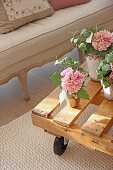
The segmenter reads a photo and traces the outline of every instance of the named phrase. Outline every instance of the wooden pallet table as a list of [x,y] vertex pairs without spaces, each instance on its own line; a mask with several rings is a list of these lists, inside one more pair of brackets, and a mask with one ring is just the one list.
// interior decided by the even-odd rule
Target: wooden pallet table
[[[72,108],[66,105],[56,114],[55,113],[56,110],[60,109],[61,106],[60,106],[58,98],[60,92],[61,91],[57,88],[33,109],[32,114],[32,121],[34,125],[39,127],[43,129],[49,133],[54,135],[57,136],[55,141],[54,144],[54,150],[55,154],[62,155],[65,150],[67,146],[68,142],[65,145],[65,142],[69,140],[74,140],[80,144],[92,149],[100,151],[113,156],[113,136],[111,136],[107,134],[113,125],[113,101],[108,101],[108,100],[104,98],[103,94],[101,91],[101,86],[99,82],[95,82],[91,80],[90,80],[87,85],[87,90],[89,94],[90,98],[90,100],[88,100],[80,99],[80,103],[78,107],[76,108]],[[82,126],[78,126],[75,121],[81,116],[79,115],[84,114],[84,112],[85,108],[91,103],[92,103],[99,106],[96,112],[92,114],[89,118]],[[67,140],[65,141],[65,139],[69,139]]]

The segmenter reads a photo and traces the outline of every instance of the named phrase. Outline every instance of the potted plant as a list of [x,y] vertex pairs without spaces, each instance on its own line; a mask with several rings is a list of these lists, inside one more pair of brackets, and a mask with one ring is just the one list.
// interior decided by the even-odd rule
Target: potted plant
[[109,100],[113,100],[113,53],[112,56],[112,64],[110,59],[109,61],[110,58],[108,57],[107,56],[106,60],[101,61],[97,69],[98,79],[101,80],[101,84],[102,84],[105,97]]
[[73,32],[72,35],[71,42],[76,44],[76,46],[86,57],[86,61],[89,69],[89,73],[90,77],[94,80],[98,80],[96,70],[98,66],[100,61],[103,59],[105,59],[105,56],[109,53],[113,51],[113,35],[110,31],[106,30],[101,30],[98,26],[90,28],[84,29],[83,29],[80,31]]
[[70,57],[66,57],[66,58],[59,60],[58,59],[55,63],[55,65],[60,65],[61,67],[60,71],[55,72],[51,77],[51,79],[55,85],[59,86],[61,88],[61,92],[59,96],[60,102],[60,103],[64,102],[65,99],[67,103],[67,104],[72,107],[74,107],[78,106],[79,102],[79,98],[88,99],[89,99],[89,94],[88,96],[87,92],[84,87],[84,83],[87,76],[86,77],[87,72],[86,69],[83,68],[79,66],[79,63],[75,61]]

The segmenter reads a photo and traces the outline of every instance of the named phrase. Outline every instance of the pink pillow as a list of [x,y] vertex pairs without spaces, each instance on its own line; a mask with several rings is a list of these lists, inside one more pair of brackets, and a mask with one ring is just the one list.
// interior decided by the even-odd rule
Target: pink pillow
[[92,0],[49,0],[49,1],[51,5],[54,9],[54,10],[58,10],[64,8],[70,7],[81,4],[86,3]]

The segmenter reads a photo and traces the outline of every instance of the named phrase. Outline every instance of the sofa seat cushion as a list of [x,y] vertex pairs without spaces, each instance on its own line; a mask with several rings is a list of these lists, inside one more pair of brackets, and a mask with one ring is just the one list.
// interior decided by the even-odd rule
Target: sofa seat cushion
[[[70,32],[73,31],[80,29],[84,27],[89,27],[98,24],[104,25],[104,27],[109,29],[113,28],[113,17],[112,13],[113,9],[113,1],[111,0],[94,0],[86,4],[82,4],[82,5],[64,9],[60,10],[56,12],[50,17],[31,23],[16,30],[7,34],[4,34],[0,35],[0,48],[0,71],[7,69],[7,67],[11,66],[16,63],[22,61],[26,60],[27,58],[31,58],[32,56],[40,54],[59,45],[61,45],[62,46],[62,50],[64,50],[62,45],[64,42],[69,41],[70,36],[71,38]],[[51,58],[57,55],[57,47],[55,52],[54,50],[54,53],[49,53],[49,54],[39,58],[39,62],[43,61],[48,59],[48,57]]]

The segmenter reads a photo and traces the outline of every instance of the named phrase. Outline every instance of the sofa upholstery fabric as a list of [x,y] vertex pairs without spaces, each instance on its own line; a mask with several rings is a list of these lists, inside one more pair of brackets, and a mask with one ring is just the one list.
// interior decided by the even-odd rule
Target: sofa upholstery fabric
[[1,0],[0,3],[0,34],[2,33],[6,33],[15,29],[28,23],[39,19],[44,18],[53,14],[54,13],[53,9],[50,5],[47,0]]
[[26,64],[27,65],[35,63],[41,64],[42,62],[43,64],[49,62],[54,59],[55,61],[55,56],[58,55],[67,48],[71,46],[69,39],[71,36],[70,32],[73,31],[83,28],[93,26],[97,24],[99,24],[108,29],[113,30],[113,17],[112,13],[113,9],[113,1],[111,0],[93,0],[91,2],[77,6],[60,10],[56,12],[50,17],[30,23],[14,31],[7,34],[1,34],[0,37],[0,41],[3,43],[0,43],[0,75],[2,78],[2,73],[5,74],[10,74],[9,68],[11,67],[11,70],[15,65],[16,67],[16,63],[21,63],[18,68],[18,70],[24,68]]

